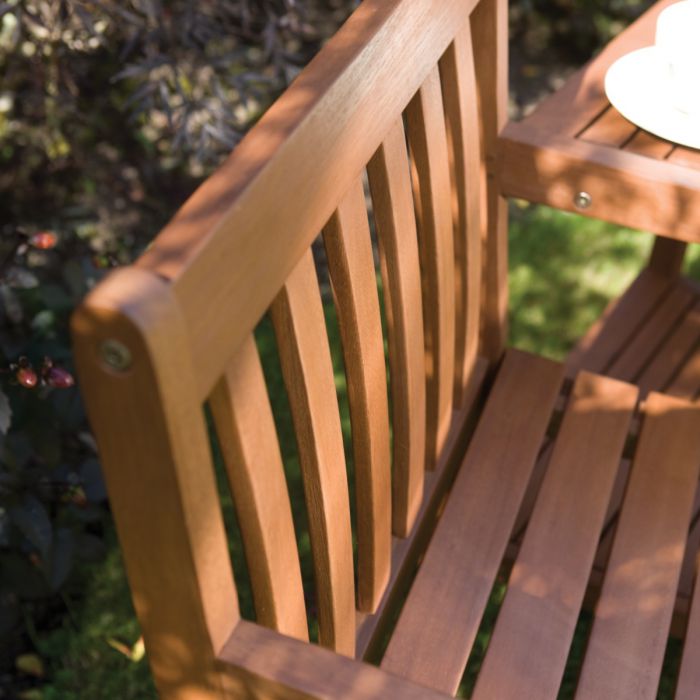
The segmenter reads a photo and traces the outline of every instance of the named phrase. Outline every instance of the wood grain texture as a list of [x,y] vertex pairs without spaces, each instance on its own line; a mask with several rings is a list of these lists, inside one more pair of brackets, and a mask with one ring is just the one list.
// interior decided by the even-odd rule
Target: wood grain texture
[[659,160],[663,160],[672,152],[674,145],[667,141],[641,129],[639,129],[633,137],[625,144],[624,149],[642,155]]
[[580,369],[596,372],[604,372],[619,355],[631,342],[644,323],[671,290],[672,283],[664,277],[645,268],[623,294],[611,302],[601,317],[590,328],[567,358],[566,365],[568,375],[572,375]]
[[684,365],[700,341],[700,302],[696,302],[687,312],[680,323],[670,335],[664,344],[654,355],[652,360],[637,381],[642,397],[654,390],[663,391],[674,377]]
[[419,253],[408,157],[402,119],[394,123],[367,168],[376,223],[388,333],[392,403],[393,434],[392,529],[397,536],[406,537],[413,526],[422,499],[425,458],[426,402],[424,338]]
[[319,623],[319,639],[321,644],[351,657],[354,653],[355,603],[352,542],[347,477],[337,397],[324,317],[313,258],[309,249],[270,308],[294,425],[302,472],[314,566]]
[[412,171],[422,275],[426,378],[426,467],[433,470],[446,438],[452,417],[455,351],[455,271],[453,229],[451,215],[449,158],[439,72],[436,65],[406,109],[408,138],[411,154]]
[[481,171],[481,162],[476,79],[470,23],[466,22],[440,61],[440,71],[446,118],[451,171],[455,261],[455,312],[456,334],[454,400],[455,406],[460,407],[474,368],[479,347],[481,292]]
[[472,696],[475,700],[511,698],[541,700],[557,696],[596,550],[637,396],[637,387],[589,373],[581,373],[577,377],[541,490],[510,578],[508,588]]
[[137,263],[172,281],[191,334],[192,356],[209,358],[194,368],[202,398],[207,395],[239,343],[252,330],[350,186],[453,39],[458,28],[477,0],[366,0],[236,148],[227,161],[191,197]]
[[467,444],[473,432],[475,421],[481,409],[487,383],[489,363],[481,356],[477,361],[474,373],[461,407],[455,414],[445,447],[435,470],[426,473],[423,497],[416,519],[416,525],[406,538],[394,537],[392,549],[391,579],[376,614],[357,613],[357,658],[377,659],[385,644],[387,635],[394,622],[392,614],[403,601],[405,595],[404,582],[413,576],[416,565],[424,553],[438,514],[444,504],[446,494],[462,461]]
[[362,662],[337,655],[325,649],[299,642],[242,620],[238,625],[222,650],[220,660],[227,668],[231,697],[259,697],[280,700],[300,700],[341,698],[351,700],[385,700],[389,698],[399,698],[407,700],[447,700],[448,696],[417,685]]
[[391,538],[391,461],[387,383],[383,337],[371,239],[362,180],[358,178],[346,195],[324,229],[323,235],[342,343],[351,419],[355,478],[358,560],[358,581],[357,608],[366,612],[375,612],[389,577]]
[[682,659],[676,689],[675,700],[694,700],[697,696],[700,685],[700,586],[697,581],[697,569],[698,559],[697,540],[695,540],[695,547],[689,552],[694,565],[696,577],[685,639]]
[[[228,637],[239,617],[236,595],[203,410],[193,382],[192,358],[188,354],[187,329],[170,286],[144,270],[129,268],[112,273],[84,302],[71,320],[76,362],[90,421],[100,447],[101,462],[123,552],[133,600],[148,651],[150,667],[159,693],[165,698],[206,700],[218,698],[219,672],[213,664],[214,657]],[[128,371],[116,373],[101,363],[100,347],[107,339],[121,342],[131,353],[132,363]],[[142,301],[135,307],[129,305],[134,296]]]
[[470,444],[444,511],[405,604],[381,665],[386,670],[443,692],[454,693],[457,689],[503,555],[560,387],[562,368],[556,363],[509,349],[505,357],[474,436]]
[[614,108],[610,107],[603,113],[589,126],[580,134],[580,138],[585,141],[610,146],[616,148],[620,148],[632,139],[637,130],[636,126],[627,120]]
[[610,376],[629,381],[635,380],[655,354],[666,338],[673,330],[676,325],[686,314],[690,305],[694,302],[695,296],[690,288],[681,281],[672,287],[670,291],[663,299],[645,321],[643,325],[630,343],[610,366],[607,371]]
[[481,0],[470,17],[474,49],[480,113],[482,192],[483,285],[482,290],[482,343],[480,352],[493,363],[499,361],[507,344],[508,332],[507,318],[508,300],[508,212],[506,194],[499,181],[498,166],[499,136],[506,124],[508,103],[508,41],[493,41],[493,37],[504,37],[508,35],[508,0]]
[[608,697],[639,700],[655,698],[671,620],[694,496],[700,470],[700,409],[680,400],[652,392],[646,401],[644,422],[622,510],[581,673],[576,697],[580,699]]
[[244,546],[255,606],[257,622],[284,634],[308,641],[308,633],[299,559],[290,503],[281,455],[266,385],[254,337],[251,335],[242,345],[209,398],[209,403],[224,461]]
[[680,274],[682,269],[687,247],[687,243],[663,237],[656,237],[650,258],[649,265],[655,272],[673,278],[677,278]]
[[574,202],[575,195],[582,190],[592,195],[592,204],[583,214],[621,225],[648,231],[686,242],[700,242],[700,232],[695,224],[700,218],[700,169],[678,164],[670,160],[660,161],[632,152],[589,143],[549,130],[536,129],[529,121],[508,124],[503,131],[499,146],[499,175],[503,194],[581,214]]

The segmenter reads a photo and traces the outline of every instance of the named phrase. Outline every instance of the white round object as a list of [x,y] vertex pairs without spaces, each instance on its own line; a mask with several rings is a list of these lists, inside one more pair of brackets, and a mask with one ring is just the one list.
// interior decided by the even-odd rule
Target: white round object
[[700,149],[700,115],[682,111],[676,107],[670,87],[669,63],[656,45],[635,51],[620,58],[609,68],[605,78],[605,92],[612,105],[627,119],[638,126],[660,137],[678,144],[693,148]]

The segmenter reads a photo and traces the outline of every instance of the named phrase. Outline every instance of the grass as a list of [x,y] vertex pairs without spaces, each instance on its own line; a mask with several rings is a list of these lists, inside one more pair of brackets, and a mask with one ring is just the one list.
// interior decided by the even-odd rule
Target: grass
[[[510,232],[511,344],[558,360],[564,357],[574,342],[600,314],[607,303],[628,285],[645,262],[651,248],[652,237],[604,223],[544,208],[514,203]],[[117,544],[112,535],[107,556],[101,564],[85,572],[83,601],[73,603],[74,615],[66,618],[61,628],[37,636],[38,652],[47,665],[49,682],[33,696],[46,700],[154,698],[155,694],[145,659],[128,653],[139,637]],[[257,338],[269,387],[288,476],[305,584],[310,592],[312,575],[296,446],[270,323],[265,320],[258,329]],[[469,694],[506,586],[504,575],[497,584],[476,643],[463,688],[464,695]],[[586,627],[591,622],[584,612],[573,646],[561,698],[572,698],[576,675],[575,667],[585,647]],[[333,353],[347,456],[352,465],[349,447],[349,414],[340,352]],[[232,535],[231,547],[237,579],[245,578],[241,542]],[[339,338],[332,305],[326,305],[327,323],[332,346],[339,348]],[[223,511],[229,533],[235,534],[235,516],[229,495],[223,495]],[[700,255],[694,250],[687,261],[689,271],[700,276]],[[252,616],[252,604],[248,591],[242,594],[241,606],[245,615]],[[670,644],[667,662],[672,669],[678,655],[678,645]],[[670,697],[671,690],[667,682],[660,690],[659,698]],[[118,652],[113,642],[122,642],[125,648]],[[221,476],[222,492],[227,491]]]

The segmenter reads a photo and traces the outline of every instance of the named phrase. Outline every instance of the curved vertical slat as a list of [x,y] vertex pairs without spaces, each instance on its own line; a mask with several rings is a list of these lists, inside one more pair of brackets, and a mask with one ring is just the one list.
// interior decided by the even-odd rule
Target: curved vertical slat
[[254,338],[251,334],[243,343],[213,391],[209,400],[235,504],[238,521],[245,549],[258,622],[284,634],[304,640],[309,639],[300,568],[291,509],[273,417],[261,364]]
[[309,249],[301,259],[271,306],[271,311],[285,384],[287,389],[298,446],[307,507],[317,593],[320,643],[334,650],[350,656],[354,655],[355,619],[353,557],[348,488],[339,412],[323,311],[312,254]]
[[406,110],[414,186],[423,279],[423,301],[426,354],[427,399],[426,465],[430,470],[434,467],[449,430],[452,411],[455,339],[454,254],[449,165],[445,120],[438,67],[436,65]]
[[474,368],[478,352],[481,291],[480,178],[480,147],[476,80],[470,23],[467,21],[441,59],[440,70],[443,90],[452,181],[452,201],[454,228],[455,270],[455,310],[456,332],[454,400],[456,406],[460,406]]
[[391,464],[386,370],[382,329],[371,240],[363,184],[359,177],[344,198],[324,230],[323,235],[340,328],[345,363],[352,428],[352,436],[355,470],[358,552],[358,609],[364,612],[375,612],[389,578],[391,549]]
[[493,39],[508,36],[508,0],[480,0],[470,15],[479,98],[482,147],[481,159],[482,195],[482,235],[484,255],[483,265],[482,326],[482,352],[492,364],[500,361],[507,343],[508,329],[508,202],[501,194],[493,171],[499,134],[507,122],[508,94],[508,41]]
[[394,534],[404,537],[410,532],[422,500],[425,457],[425,370],[420,265],[406,141],[402,120],[398,120],[386,136],[383,143],[367,166],[378,238],[388,332],[392,401],[393,435],[392,525]]

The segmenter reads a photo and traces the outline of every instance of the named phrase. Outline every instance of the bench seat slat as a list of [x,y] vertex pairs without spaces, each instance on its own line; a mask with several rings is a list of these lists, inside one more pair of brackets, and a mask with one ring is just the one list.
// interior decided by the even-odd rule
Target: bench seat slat
[[678,368],[682,367],[689,354],[700,340],[700,302],[697,302],[687,313],[680,324],[669,337],[666,343],[655,355],[653,359],[637,381],[642,397],[654,389],[665,388],[672,379]]
[[284,380],[287,390],[296,435],[303,480],[314,566],[319,620],[319,638],[322,645],[350,656],[354,654],[355,606],[352,539],[347,478],[339,412],[330,353],[318,282],[310,248],[295,269],[270,309],[277,341]]
[[475,700],[490,698],[543,700],[556,698],[588,580],[638,393],[635,386],[588,373],[580,373],[577,378],[543,483],[518,556],[511,574],[508,588],[473,695]]
[[649,317],[644,326],[636,336],[633,343],[627,346],[610,368],[608,374],[613,377],[626,381],[631,381],[635,380],[672,330],[674,326],[685,314],[694,299],[694,295],[691,289],[682,282],[678,282]]
[[358,178],[324,229],[323,236],[341,335],[352,427],[357,519],[358,561],[358,610],[374,613],[389,578],[391,550],[391,469],[387,380],[383,338],[371,239],[362,180]]
[[562,369],[559,364],[518,351],[508,350],[442,516],[409,595],[381,664],[384,669],[444,692],[454,693],[458,686],[513,526],[560,388]]
[[[686,636],[676,691],[675,700],[693,700],[697,697],[700,686],[700,586],[696,578]],[[697,568],[698,560],[698,538],[690,536],[689,547],[691,541],[695,545],[689,554]]]
[[436,65],[406,109],[408,136],[412,159],[412,169],[423,280],[423,314],[426,351],[426,465],[430,470],[434,468],[449,431],[452,415],[455,350],[455,272],[453,232],[451,213],[449,160],[444,112],[439,71]]
[[627,345],[672,286],[672,281],[645,269],[621,297],[615,299],[579,342],[567,359],[567,375],[574,376],[577,370],[581,369],[600,373],[604,372]]
[[700,466],[700,408],[681,400],[652,392],[646,401],[643,426],[626,493],[582,669],[576,696],[578,700],[609,698],[620,700],[652,700],[656,695],[676,593]]
[[422,500],[425,458],[425,418],[426,414],[425,371],[420,265],[409,163],[403,122],[399,118],[392,127],[367,167],[376,224],[388,334],[392,404],[393,434],[392,524],[394,535],[405,537],[410,532]]
[[299,559],[290,503],[274,421],[261,364],[254,338],[251,334],[244,342],[213,391],[209,401],[235,506],[245,550],[248,569],[253,590],[257,622],[283,633],[303,640],[309,639]]

